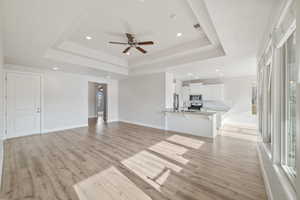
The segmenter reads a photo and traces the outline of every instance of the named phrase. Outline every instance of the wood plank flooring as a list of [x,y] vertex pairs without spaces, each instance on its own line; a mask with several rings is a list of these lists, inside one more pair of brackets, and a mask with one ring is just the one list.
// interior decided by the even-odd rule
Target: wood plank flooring
[[[123,123],[113,123],[105,125],[97,125],[91,121],[90,127],[74,129],[41,135],[31,136],[7,140],[4,145],[4,167],[0,199],[15,200],[74,200],[87,199],[91,200],[100,199],[110,200],[123,199],[134,199],[129,197],[135,190],[139,198],[135,199],[156,200],[267,200],[257,155],[255,142],[224,136],[219,136],[214,140],[196,137]],[[90,188],[85,189],[92,195],[99,194],[99,197],[89,198],[78,193],[78,185],[88,180],[95,180],[98,193],[93,193]],[[116,181],[111,181],[111,185],[99,186],[102,182],[92,177],[103,177],[109,174],[117,180],[118,184],[124,183],[116,187]],[[124,188],[131,190],[124,193]]]
[[100,196],[102,200],[120,199],[125,200],[150,200],[152,199],[148,196],[140,189],[125,176],[121,173],[114,167],[112,167],[99,173],[75,185],[74,186],[80,200],[98,200]]

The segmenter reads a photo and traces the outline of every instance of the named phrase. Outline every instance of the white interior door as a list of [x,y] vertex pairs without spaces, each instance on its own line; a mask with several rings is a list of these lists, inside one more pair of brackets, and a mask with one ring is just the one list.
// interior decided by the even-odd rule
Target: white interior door
[[37,134],[41,132],[41,77],[38,75],[15,73],[7,73],[7,138],[17,137],[34,134]]

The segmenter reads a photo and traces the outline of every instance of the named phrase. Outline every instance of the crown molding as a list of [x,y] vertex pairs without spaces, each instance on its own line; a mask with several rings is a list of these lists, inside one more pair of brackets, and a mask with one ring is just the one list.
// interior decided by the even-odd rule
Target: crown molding
[[119,66],[108,63],[103,62],[93,59],[77,55],[76,55],[62,51],[57,50],[53,49],[49,49],[44,56],[44,58],[56,61],[82,66],[84,66],[96,69],[103,70],[119,74],[128,75],[128,69],[123,67],[119,67]]

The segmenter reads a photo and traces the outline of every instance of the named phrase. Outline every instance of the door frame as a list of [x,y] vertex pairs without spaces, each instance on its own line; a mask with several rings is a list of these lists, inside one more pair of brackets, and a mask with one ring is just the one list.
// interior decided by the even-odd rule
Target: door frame
[[106,83],[102,83],[103,87],[104,85],[104,91],[103,89],[104,93],[104,116],[103,120],[106,124],[108,120],[108,100],[107,96],[108,90],[108,84]]
[[40,78],[40,105],[41,109],[40,116],[40,130],[39,134],[42,134],[44,129],[44,86],[43,88],[44,82],[44,77],[43,73],[33,72],[26,72],[14,70],[9,70],[5,69],[3,70],[4,74],[3,78],[4,80],[4,110],[5,114],[4,121],[4,129],[5,131],[3,139],[7,139],[10,137],[7,137],[7,129],[8,113],[7,89],[7,75],[8,73],[12,73],[20,75],[32,75],[39,76]]
[[[109,83],[107,82],[100,81],[94,80],[89,80],[88,79],[87,84],[89,88],[89,83],[93,83],[101,85],[102,85],[106,86],[104,88],[104,112],[105,118],[102,120],[106,120],[104,122],[108,123],[109,120],[108,115],[109,115],[108,112],[108,87]],[[89,98],[89,89],[87,95]],[[88,105],[89,107],[89,103],[88,101]],[[89,118],[89,114],[88,112],[88,116]],[[88,111],[89,113],[89,108]]]

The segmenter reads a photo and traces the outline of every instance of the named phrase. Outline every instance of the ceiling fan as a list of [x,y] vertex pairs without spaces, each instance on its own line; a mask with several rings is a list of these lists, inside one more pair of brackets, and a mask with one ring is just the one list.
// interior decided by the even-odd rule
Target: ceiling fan
[[128,41],[127,43],[121,42],[108,42],[111,44],[125,45],[129,45],[130,46],[126,48],[123,52],[124,54],[128,53],[131,48],[136,48],[136,49],[144,54],[148,53],[147,52],[147,51],[139,46],[144,45],[152,45],[155,43],[152,41],[137,42],[137,41],[134,36],[134,35],[129,33],[125,33],[126,37],[127,37]]

